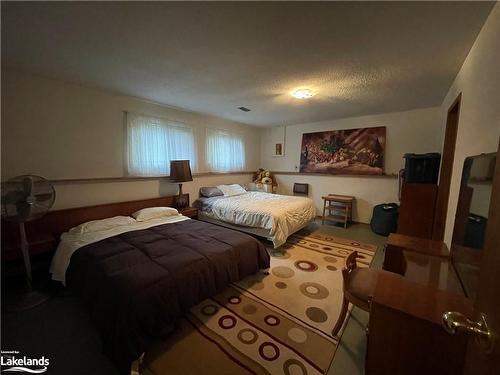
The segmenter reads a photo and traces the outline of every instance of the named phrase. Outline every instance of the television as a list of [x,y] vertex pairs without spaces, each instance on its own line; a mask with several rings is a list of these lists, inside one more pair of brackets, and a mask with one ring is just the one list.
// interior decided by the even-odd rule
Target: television
[[452,260],[465,293],[470,299],[475,299],[479,278],[480,268],[486,233],[496,160],[496,152],[467,157],[464,161],[452,239],[451,250]]

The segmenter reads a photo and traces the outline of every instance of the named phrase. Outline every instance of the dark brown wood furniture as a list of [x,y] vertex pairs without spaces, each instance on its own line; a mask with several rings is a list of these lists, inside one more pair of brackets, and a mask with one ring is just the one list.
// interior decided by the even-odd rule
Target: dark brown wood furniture
[[179,212],[183,215],[193,219],[198,219],[198,209],[193,207],[186,207],[179,210]]
[[371,304],[368,340],[365,371],[367,375],[403,374],[407,375],[436,374],[462,374],[466,347],[466,336],[449,335],[441,326],[442,314],[447,311],[458,311],[471,318],[473,312],[471,301],[462,295],[451,293],[409,281],[405,278],[395,277],[390,272],[379,276],[378,281]]
[[463,290],[450,257],[450,253],[445,243],[429,239],[421,238],[398,234],[390,234],[386,245],[383,269],[392,272],[400,274],[409,280],[420,284],[455,293],[463,294]]
[[322,220],[322,225],[327,220],[339,223],[343,223],[345,228],[347,227],[347,223],[352,220],[352,210],[353,204],[355,197],[351,196],[330,194],[326,196],[321,196],[324,201]]
[[[163,206],[174,207],[175,205],[177,196],[162,197],[142,200],[115,203],[50,211],[40,219],[25,223],[27,238],[30,245],[29,250],[31,255],[43,253],[53,252],[57,245],[60,235],[71,228],[84,222],[106,218],[121,215],[127,216],[140,209],[148,207]],[[9,260],[21,258],[19,232],[17,224],[12,222],[7,222],[2,220],[2,235],[1,242],[2,260]],[[185,196],[189,203],[189,195],[185,193]]]
[[386,245],[383,269],[403,275],[406,270],[406,264],[403,251],[411,251],[432,256],[442,257],[443,258],[448,259],[450,255],[449,251],[445,243],[428,239],[409,236],[397,233],[391,233],[388,238]]
[[388,238],[386,245],[387,247],[392,249],[413,251],[432,256],[436,256],[445,258],[449,258],[450,254],[448,248],[444,242],[429,239],[410,236],[398,233],[391,233]]
[[[4,225],[12,231],[7,232],[2,229],[2,241],[1,258],[3,262],[6,262],[18,259],[22,259],[22,255],[20,247],[19,233],[15,233],[17,227],[10,229],[10,225]],[[57,245],[58,239],[51,234],[47,233],[37,233],[28,238],[29,251],[31,255],[35,255],[49,253],[54,251]],[[1,227],[4,227],[3,222]]]
[[[469,217],[472,192],[467,189],[461,189],[455,220],[454,239],[458,238],[458,243],[453,240],[449,264],[452,263],[454,269],[461,271],[461,280],[469,279],[469,283],[463,283],[464,288],[463,292],[453,292],[449,289],[441,290],[429,285],[423,285],[409,281],[406,274],[402,281],[384,280],[386,276],[380,277],[372,302],[366,364],[366,374],[448,374],[484,375],[500,373],[500,347],[496,339],[499,335],[500,319],[500,305],[498,296],[500,295],[500,253],[497,248],[500,240],[500,164],[497,162],[495,167],[488,216],[488,222],[483,250],[464,246],[464,221]],[[404,256],[417,253],[420,258],[444,259],[440,257],[419,253],[418,249],[403,249]],[[453,326],[464,325],[453,334],[447,334],[441,326],[444,311],[452,313],[446,317],[447,330],[453,333]],[[421,271],[433,275],[432,268],[421,267]]]
[[[457,374],[462,372],[466,347],[466,338],[449,335],[441,326],[442,314],[447,311],[458,311],[472,318],[472,302],[466,297],[454,268],[447,246],[443,242],[399,234],[391,234],[387,242],[383,269],[391,272],[379,276],[371,304],[366,364],[366,374]],[[404,277],[393,277],[396,273]]]
[[415,183],[403,183],[401,193],[399,216],[397,233],[424,238],[432,238],[434,222],[434,217],[437,193],[437,185],[433,184]]

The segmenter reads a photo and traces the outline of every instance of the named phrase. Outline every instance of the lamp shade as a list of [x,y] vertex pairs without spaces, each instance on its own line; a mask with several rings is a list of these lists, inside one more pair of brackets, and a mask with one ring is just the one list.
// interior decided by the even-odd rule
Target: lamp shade
[[182,182],[193,181],[189,160],[171,160],[170,163],[170,180],[173,182]]

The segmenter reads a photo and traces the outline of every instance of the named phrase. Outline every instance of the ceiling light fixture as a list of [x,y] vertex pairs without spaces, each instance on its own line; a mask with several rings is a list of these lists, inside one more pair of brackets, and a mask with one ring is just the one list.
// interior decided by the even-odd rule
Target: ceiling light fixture
[[302,88],[294,91],[290,94],[295,98],[300,99],[308,99],[314,96],[317,93],[315,93],[311,90],[306,88]]

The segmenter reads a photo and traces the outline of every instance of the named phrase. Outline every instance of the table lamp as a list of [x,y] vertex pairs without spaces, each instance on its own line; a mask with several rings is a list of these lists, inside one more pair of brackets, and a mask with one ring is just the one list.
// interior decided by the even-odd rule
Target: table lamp
[[176,204],[178,209],[185,208],[188,204],[188,199],[183,195],[182,188],[182,183],[184,182],[193,181],[192,175],[190,167],[189,160],[170,160],[170,181],[179,183],[179,192]]

